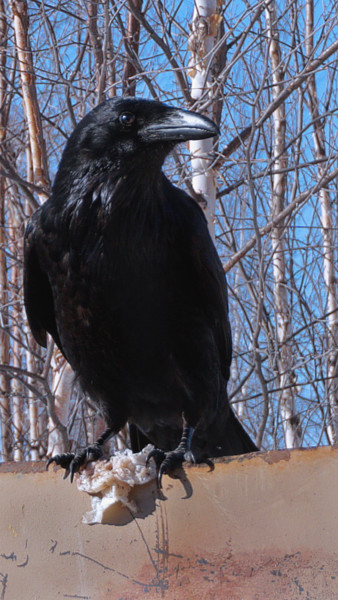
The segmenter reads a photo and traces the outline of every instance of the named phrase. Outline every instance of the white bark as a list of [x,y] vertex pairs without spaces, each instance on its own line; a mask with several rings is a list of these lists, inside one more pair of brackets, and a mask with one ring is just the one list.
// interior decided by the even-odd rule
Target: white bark
[[26,0],[12,0],[11,5],[13,16],[13,22],[17,54],[18,58],[21,83],[23,105],[27,122],[34,175],[34,183],[42,187],[39,194],[40,200],[42,203],[47,197],[47,191],[49,187],[48,171],[41,119],[38,105],[32,56],[29,40],[28,31],[28,10]]
[[[30,456],[31,460],[35,461],[39,459],[38,444],[39,431],[38,414],[38,405],[37,400],[32,389],[28,389],[29,423]],[[29,328],[27,328],[27,337],[29,341],[29,348],[26,352],[27,368],[29,372],[34,373],[37,371],[37,362],[35,358],[35,354],[38,353],[40,348],[34,339]],[[26,149],[26,157],[27,165],[26,169],[27,175],[27,180],[34,183],[34,175],[32,162],[31,149],[29,144]],[[30,203],[26,202],[25,206],[26,216],[30,216],[32,213],[32,209]],[[28,379],[28,382],[34,387],[34,379]],[[44,429],[40,428],[40,432]]]
[[[68,422],[69,409],[74,383],[74,373],[69,364],[64,358],[57,347],[53,354],[52,364],[53,382],[52,392],[55,398],[55,412],[60,422],[66,427]],[[49,430],[47,455],[52,456],[66,451],[64,444],[64,438],[50,414],[48,421],[48,430]]]
[[[286,448],[293,448],[299,447],[301,438],[298,423],[298,418],[295,411],[295,374],[293,366],[292,346],[286,341],[291,338],[292,330],[286,279],[284,225],[282,221],[278,226],[273,228],[271,232],[275,307],[276,321],[276,331],[279,350],[278,364],[280,395],[280,405]],[[275,110],[273,114],[274,138],[273,144],[274,170],[280,172],[273,175],[272,206],[272,218],[283,211],[285,202],[286,175],[283,171],[287,166],[287,156],[285,150],[285,106],[282,102]],[[272,92],[274,100],[282,93],[284,75],[282,65],[278,31],[276,25],[276,18],[275,2],[270,2],[265,10],[269,48],[269,54],[272,71]]]
[[[238,355],[240,354],[241,340],[241,323],[239,317],[238,312],[234,311],[231,328],[232,332],[233,357],[231,365],[231,382],[236,389],[241,379],[241,376]],[[244,383],[236,396],[235,397],[237,402],[232,405],[237,415],[242,419],[245,415],[245,409],[246,403],[242,400],[246,397],[247,391],[247,387]],[[237,266],[234,279],[234,286],[235,296],[239,293],[241,282],[241,272],[240,267],[238,264]],[[241,222],[245,222],[246,210],[246,203],[241,203],[240,216]],[[240,237],[240,245],[243,246],[244,240],[244,229],[241,230]]]
[[[29,430],[30,446],[31,448],[30,453],[30,457],[33,462],[39,459],[38,444],[39,433],[38,422],[38,401],[33,392],[29,389],[28,394],[29,418]],[[27,370],[32,373],[36,372],[36,362],[34,356],[32,352],[27,352]],[[30,380],[29,383],[33,384],[33,380]]]
[[[22,354],[21,331],[19,326],[21,315],[21,307],[19,297],[16,291],[20,289],[20,281],[17,261],[12,265],[11,276],[12,296],[11,300],[13,317],[13,330],[12,361],[13,367],[21,367]],[[21,461],[23,457],[22,452],[22,442],[23,420],[22,401],[23,391],[21,382],[16,378],[12,378],[11,383],[12,409],[13,429],[13,457],[14,461]],[[11,231],[15,232],[20,226],[18,216],[13,202],[10,212]],[[13,255],[18,252],[15,237],[15,233],[10,241],[9,248]]]
[[[202,99],[209,100],[212,96],[212,89],[213,73],[212,64],[214,59],[213,50],[217,37],[219,25],[221,18],[217,11],[217,0],[195,0],[193,16],[192,31],[189,40],[189,49],[192,55],[189,65],[188,73],[192,80],[191,97],[197,101]],[[190,141],[189,147],[191,154],[192,176],[192,185],[194,190],[201,198],[202,204],[205,204],[205,212],[211,235],[215,237],[215,222],[216,188],[214,171],[211,166],[214,140],[210,139]],[[212,119],[212,103],[204,112]]]
[[[3,309],[0,315],[0,364],[9,364],[10,360],[10,351],[8,329],[10,320],[8,317],[7,310],[3,307],[8,307],[9,301],[9,297],[7,263],[6,256],[2,249],[6,248],[7,243],[6,228],[6,213],[5,206],[7,194],[7,181],[4,177],[0,177],[0,287],[0,303]],[[0,436],[1,440],[0,451],[0,461],[4,462],[10,459],[11,432],[10,427],[10,404],[9,400],[10,384],[7,374],[0,374]],[[6,71],[7,45],[7,35],[8,29],[3,0],[0,0],[0,38],[2,42],[0,46],[0,107],[5,107],[7,98],[7,75]],[[0,141],[1,145],[5,146],[8,122],[7,116],[4,110],[0,111]]]
[[[323,272],[327,296],[327,327],[328,331],[327,344],[327,395],[330,412],[330,419],[327,430],[329,438],[332,444],[338,441],[338,314],[337,285],[335,276],[336,250],[333,229],[334,208],[331,200],[329,188],[323,186],[319,191],[319,197],[321,209],[321,218],[323,245]],[[316,156],[318,160],[318,179],[320,180],[325,169],[326,159],[324,121],[320,117],[315,74],[313,73],[308,80],[309,105],[313,123],[313,137]],[[306,39],[305,43],[306,55],[309,60],[313,57],[313,23],[314,11],[313,0],[306,0]]]

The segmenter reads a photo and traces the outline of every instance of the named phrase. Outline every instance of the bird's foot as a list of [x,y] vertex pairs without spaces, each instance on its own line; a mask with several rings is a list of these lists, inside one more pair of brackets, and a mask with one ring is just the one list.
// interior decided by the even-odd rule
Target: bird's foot
[[47,460],[46,470],[52,462],[65,469],[64,480],[70,475],[70,481],[73,482],[75,473],[79,472],[82,466],[84,466],[89,460],[96,460],[102,457],[103,453],[101,444],[97,443],[97,442],[81,450],[79,450],[74,453],[70,452],[56,455]]
[[161,483],[163,474],[170,474],[182,466],[184,461],[195,463],[195,458],[191,450],[187,451],[183,449],[178,448],[174,450],[167,452],[157,449],[153,449],[149,454],[146,463],[147,465],[152,457],[154,459],[158,470],[157,479],[158,485],[160,489],[162,487]]

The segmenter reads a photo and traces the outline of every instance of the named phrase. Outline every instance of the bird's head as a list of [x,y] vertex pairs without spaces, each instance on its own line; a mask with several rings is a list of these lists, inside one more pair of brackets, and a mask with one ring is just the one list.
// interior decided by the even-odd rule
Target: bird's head
[[88,113],[76,127],[67,144],[66,151],[75,161],[77,156],[82,162],[86,160],[104,160],[118,165],[122,162],[124,166],[142,155],[142,164],[147,168],[143,157],[156,162],[160,167],[166,156],[177,143],[188,140],[196,140],[213,137],[219,133],[217,126],[208,118],[197,113],[172,107],[159,102],[129,97],[120,97],[105,101]]

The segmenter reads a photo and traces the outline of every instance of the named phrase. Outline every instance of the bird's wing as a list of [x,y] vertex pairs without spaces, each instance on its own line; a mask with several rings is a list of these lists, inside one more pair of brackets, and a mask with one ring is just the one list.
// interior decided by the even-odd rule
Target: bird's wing
[[214,332],[215,339],[220,357],[220,364],[222,373],[227,381],[230,375],[230,367],[232,355],[232,341],[231,330],[228,315],[228,305],[227,288],[225,274],[219,257],[207,229],[204,215],[199,207],[191,200],[195,204],[194,219],[195,224],[190,236],[190,253],[192,264],[195,274],[200,296],[204,305],[205,312],[208,317]]
[[36,241],[39,225],[37,218],[38,211],[31,219],[27,226],[25,234],[24,251],[24,299],[26,312],[29,324],[34,337],[39,344],[46,347],[47,343],[47,332],[51,334],[62,352],[61,344],[57,330],[52,292],[47,274],[45,273],[40,264]]

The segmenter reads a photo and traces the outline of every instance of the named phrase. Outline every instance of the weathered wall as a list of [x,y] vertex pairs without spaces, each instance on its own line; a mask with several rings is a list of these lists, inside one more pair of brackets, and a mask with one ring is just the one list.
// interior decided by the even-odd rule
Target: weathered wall
[[166,599],[231,600],[333,600],[338,597],[337,541],[338,537],[337,498],[337,451],[330,448],[320,448],[313,450],[302,450],[271,452],[218,461],[213,472],[204,466],[186,468],[185,480],[175,480],[164,476],[162,494],[158,494],[155,484],[147,484],[134,495],[141,511],[135,519],[126,508],[110,516],[112,524],[88,526],[81,523],[82,516],[90,507],[90,499],[67,481],[63,481],[61,472],[44,472],[44,463],[1,465],[0,472],[1,522],[0,527],[0,600],[52,600],[67,598],[102,600]]

